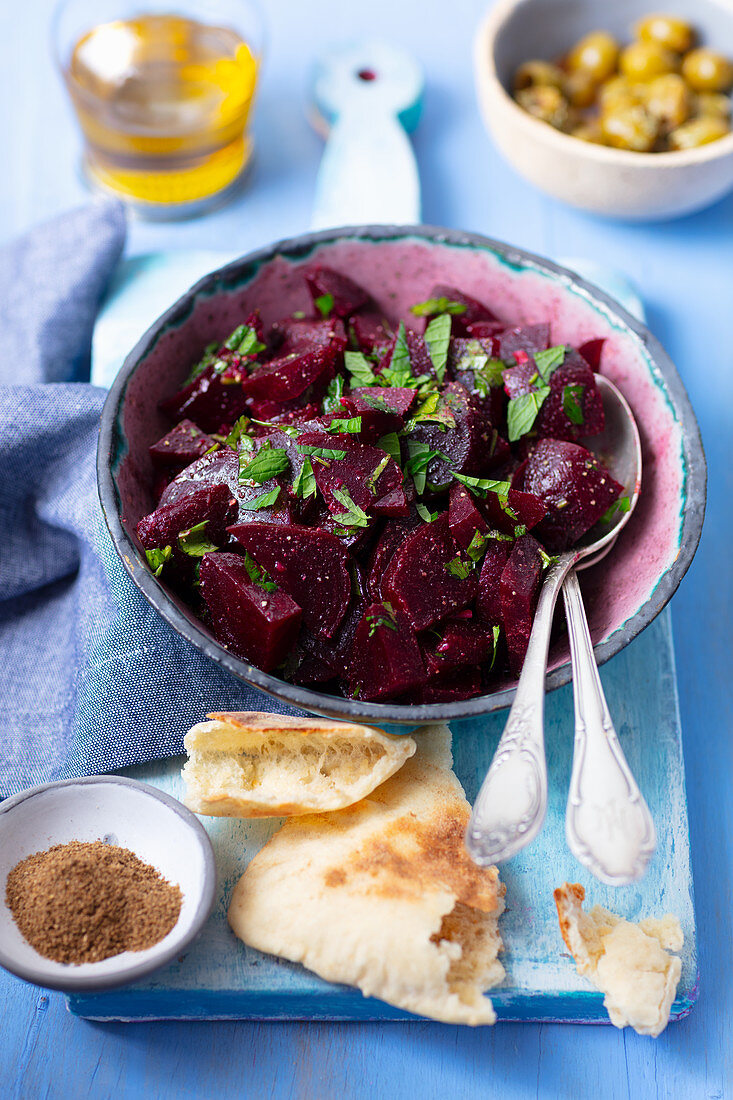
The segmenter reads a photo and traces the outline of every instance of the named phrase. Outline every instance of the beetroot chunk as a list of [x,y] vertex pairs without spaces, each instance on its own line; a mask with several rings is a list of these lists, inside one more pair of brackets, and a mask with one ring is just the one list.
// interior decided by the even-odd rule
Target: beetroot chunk
[[494,652],[494,634],[491,626],[474,619],[456,619],[447,621],[442,630],[442,636],[438,642],[427,650],[425,657],[427,671],[431,678],[463,665],[479,665],[492,659]]
[[462,549],[467,550],[477,532],[481,535],[486,535],[489,530],[489,525],[485,517],[479,509],[473,496],[468,489],[458,482],[453,482],[450,491],[449,516],[449,527],[451,536]]
[[388,521],[385,526],[370,556],[367,575],[367,590],[372,599],[377,601],[382,599],[381,584],[385,572],[398,547],[403,543],[414,529],[420,525],[421,521],[414,508],[408,517]]
[[300,355],[294,352],[269,361],[256,369],[243,385],[246,394],[258,398],[289,400],[298,397],[309,387],[320,381],[327,380],[333,375],[333,364],[337,353],[330,347],[308,350]]
[[477,586],[475,573],[460,555],[458,546],[450,536],[447,513],[430,523],[422,524],[396,551],[383,578],[382,587],[386,599],[402,610],[413,628],[419,632],[453,612],[468,606],[476,596]]
[[198,377],[178,393],[159,403],[160,409],[173,420],[189,419],[205,432],[218,432],[232,424],[245,410],[246,398],[242,385],[247,369],[243,362],[231,363],[222,370],[218,369],[223,359],[206,367]]
[[173,468],[179,470],[189,465],[215,446],[215,440],[204,433],[190,419],[184,419],[148,449],[154,463],[157,467],[165,469]]
[[229,532],[294,600],[302,608],[304,625],[313,632],[332,637],[345,615],[351,596],[351,579],[348,568],[349,554],[334,535],[316,528],[296,526],[278,526],[255,522],[230,526]]
[[517,527],[522,526],[529,530],[535,527],[548,512],[543,501],[535,495],[512,488],[508,492],[506,500],[500,499],[497,493],[488,492],[480,503],[491,527],[504,534],[514,535]]
[[[549,376],[549,391],[540,408],[533,426],[533,434],[540,438],[572,440],[604,431],[604,414],[602,400],[595,381],[595,375],[583,358],[573,349],[567,348],[563,362]],[[516,398],[544,387],[532,358],[504,372],[505,389],[510,398]]]
[[535,529],[549,551],[555,552],[569,548],[598,521],[612,503],[624,493],[624,487],[614,480],[608,471],[591,452],[576,444],[564,441],[545,439],[539,442],[524,466],[522,477],[522,487],[538,496],[546,506],[549,514]]
[[316,482],[330,511],[335,515],[348,511],[348,504],[336,494],[346,493],[357,507],[373,514],[408,515],[408,508],[402,485],[404,476],[395,461],[379,448],[362,444],[351,435],[340,433],[333,434],[305,433],[298,439],[302,446],[346,451],[343,459],[314,460],[312,465]]
[[417,393],[417,389],[394,387],[360,387],[352,390],[349,396],[349,401],[353,404],[355,412],[359,413],[375,409],[395,414],[400,417],[404,417],[413,405]]
[[525,535],[516,541],[501,576],[500,585],[501,611],[509,655],[510,667],[514,675],[519,676],[527,649],[543,571],[542,548],[532,535]]
[[236,501],[225,484],[201,485],[194,491],[171,503],[159,505],[154,511],[140,520],[135,531],[145,549],[160,548],[170,545],[176,550],[179,534],[205,521],[207,526],[205,530],[206,540],[227,542],[226,527],[236,513]]
[[[433,299],[445,298],[450,301],[460,303],[466,307],[464,311],[452,316],[452,330],[455,335],[465,335],[468,326],[478,322],[497,322],[496,315],[484,304],[453,286],[442,284],[438,284],[433,287],[428,298]],[[426,326],[429,322],[429,318],[426,318]]]
[[346,276],[322,265],[307,269],[304,273],[314,304],[318,298],[330,295],[333,300],[331,311],[335,316],[345,319],[371,302],[370,295],[361,287]]
[[404,701],[417,705],[433,703],[448,703],[461,701],[480,695],[482,691],[482,681],[481,670],[477,667],[464,667],[459,670],[455,670],[441,676],[432,677],[425,685],[410,693]]
[[373,603],[366,608],[354,634],[349,682],[350,694],[364,700],[374,700],[400,695],[423,684],[427,677],[417,640],[404,616],[387,603]]
[[[202,486],[225,485],[238,505],[234,518],[242,522],[253,519],[275,523],[291,523],[294,515],[294,505],[283,477],[271,479],[262,484],[239,483],[239,455],[226,446],[219,450],[203,456],[180,473],[170,484],[161,496],[160,504],[170,504],[197,492]],[[247,506],[279,485],[281,490],[274,504],[270,507],[254,510]],[[276,442],[273,446],[281,446]]]
[[394,336],[394,332],[388,322],[378,313],[365,311],[357,314],[350,319],[349,327],[360,350],[368,354],[375,353],[381,357]]
[[598,373],[600,369],[601,356],[606,342],[605,338],[596,338],[588,341],[579,346],[578,351],[580,355],[584,358],[594,372]]
[[[405,329],[405,340],[409,355],[409,365],[413,379],[424,375],[435,377],[435,370],[426,345],[423,336],[411,329]],[[397,368],[394,362],[394,355],[399,338],[399,331],[393,337],[376,369],[379,375],[387,369]]]
[[427,482],[436,489],[447,488],[455,471],[480,477],[506,458],[509,450],[506,441],[501,438],[478,407],[474,398],[458,383],[453,382],[444,387],[438,413],[451,419],[446,422],[419,421],[410,433],[413,438],[439,454],[430,461],[427,470]]
[[550,326],[546,322],[537,324],[525,325],[506,329],[495,338],[495,351],[499,358],[506,362],[511,361],[519,350],[530,357],[538,352],[549,348],[550,334]]
[[488,543],[484,556],[479,581],[479,590],[476,602],[476,614],[479,619],[487,623],[497,625],[502,622],[500,587],[501,576],[509,558],[512,544],[502,540],[492,539]]
[[[302,618],[301,609],[286,592],[278,589],[273,591],[271,582],[253,580],[244,557],[237,553],[207,553],[202,559],[200,573],[201,594],[210,614],[215,635],[224,646],[266,672],[280,665],[291,650],[297,638]],[[253,571],[255,578],[261,574],[256,567]]]

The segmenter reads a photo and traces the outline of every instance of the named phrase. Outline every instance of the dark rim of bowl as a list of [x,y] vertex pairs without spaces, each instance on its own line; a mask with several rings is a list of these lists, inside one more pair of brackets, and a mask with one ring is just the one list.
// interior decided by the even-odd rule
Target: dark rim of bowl
[[[119,427],[127,385],[136,368],[169,326],[186,318],[196,297],[231,289],[252,279],[261,265],[280,255],[294,262],[303,261],[320,245],[343,239],[379,242],[409,238],[491,252],[506,264],[552,276],[564,287],[577,291],[637,338],[660,372],[681,428],[685,479],[680,550],[671,568],[663,575],[646,604],[594,649],[598,665],[613,657],[654,620],[677,589],[694,556],[701,534],[706,500],[706,464],[699,428],[682,381],[667,353],[649,331],[610,296],[567,269],[527,251],[472,233],[432,226],[371,225],[331,229],[282,240],[252,252],[204,276],[148,329],[126,358],[110,390],[102,410],[97,459],[99,497],[111,538],[125,567],[140,591],[170,626],[213,661],[257,689],[295,708],[342,719],[414,726],[480,716],[508,707],[514,699],[515,687],[453,703],[413,705],[363,702],[313,691],[270,676],[227,651],[196,622],[186,616],[147,567],[139,548],[120,522],[121,505],[112,472],[120,444]],[[547,674],[546,689],[551,691],[571,681],[572,673],[569,661]]]
[[[131,788],[162,803],[185,822],[194,834],[202,850],[204,863],[201,893],[192,917],[189,931],[183,937],[178,938],[163,951],[139,963],[131,962],[125,970],[113,975],[83,976],[74,974],[74,964],[69,964],[69,973],[62,978],[52,977],[43,963],[32,965],[21,964],[0,945],[0,965],[20,978],[45,988],[67,992],[98,992],[129,984],[158,970],[183,953],[198,935],[213,909],[215,901],[217,873],[212,843],[208,834],[194,814],[173,797],[150,785],[127,777],[112,775],[98,775],[37,785],[7,799],[0,804],[0,815],[6,814],[27,800],[57,788],[103,784],[110,784]],[[48,966],[54,965],[53,960],[48,960]]]

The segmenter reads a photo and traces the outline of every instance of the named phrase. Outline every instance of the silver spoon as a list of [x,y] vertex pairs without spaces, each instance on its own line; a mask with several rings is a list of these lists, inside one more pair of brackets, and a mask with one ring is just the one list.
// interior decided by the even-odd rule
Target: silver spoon
[[[591,564],[609,550],[637,504],[641,480],[641,449],[637,426],[627,402],[612,383],[599,374],[597,381],[603,401],[607,427],[594,449],[600,453],[613,476],[625,486],[631,503],[627,512],[617,511],[603,535],[560,554],[547,573],[540,594],[525,660],[508,721],[474,806],[465,840],[470,856],[481,866],[509,859],[534,839],[544,822],[547,802],[547,779],[543,730],[546,663],[554,608],[559,590],[569,573],[581,562]],[[610,846],[626,853],[627,881],[642,870],[654,847],[654,830],[648,810],[619,748],[598,679],[588,691],[586,667],[583,663],[584,690],[576,692],[576,748],[568,816],[568,844],[582,862],[592,861],[602,870]],[[594,664],[589,636],[586,647],[576,625],[576,604],[571,581],[571,617],[569,621],[574,672],[580,677],[581,663],[587,657]],[[614,809],[612,832],[584,809],[585,805]],[[616,858],[613,882],[625,873]],[[634,839],[626,843],[620,835],[626,828]],[[606,853],[599,861],[592,853],[599,847]],[[603,796],[603,787],[615,792],[612,799]],[[601,738],[606,742],[607,752],[600,749]]]

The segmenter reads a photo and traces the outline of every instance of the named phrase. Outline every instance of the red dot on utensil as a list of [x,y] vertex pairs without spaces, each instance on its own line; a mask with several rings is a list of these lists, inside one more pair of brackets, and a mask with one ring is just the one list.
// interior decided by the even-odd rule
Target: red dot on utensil
[[366,68],[359,70],[357,74],[360,80],[368,82],[372,81],[377,79],[377,74],[371,69]]

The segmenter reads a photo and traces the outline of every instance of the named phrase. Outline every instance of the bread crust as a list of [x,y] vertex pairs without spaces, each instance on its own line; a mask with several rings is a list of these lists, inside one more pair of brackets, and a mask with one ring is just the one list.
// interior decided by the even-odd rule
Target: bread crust
[[206,816],[283,817],[342,809],[362,799],[391,777],[415,751],[415,741],[409,736],[392,735],[374,727],[317,718],[288,717],[264,712],[213,712],[189,731],[183,743],[190,756],[181,773],[186,785],[185,804],[195,812]]

